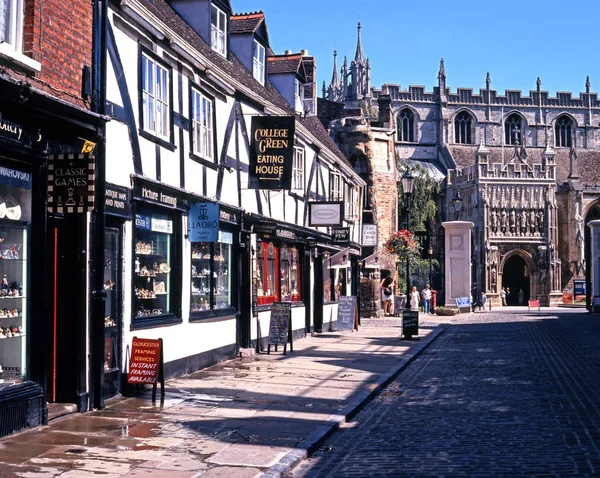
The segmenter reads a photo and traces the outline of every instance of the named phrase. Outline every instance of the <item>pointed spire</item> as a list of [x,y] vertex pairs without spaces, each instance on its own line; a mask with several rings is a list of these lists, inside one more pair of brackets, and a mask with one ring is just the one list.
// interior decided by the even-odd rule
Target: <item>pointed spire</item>
[[364,59],[362,50],[361,37],[361,24],[359,20],[357,27],[358,31],[358,37],[357,48],[356,52],[355,59],[354,61],[357,63],[362,62]]
[[590,94],[591,84],[590,80],[589,75],[586,78],[586,85],[585,83],[586,89],[586,93]]
[[339,86],[339,82],[337,70],[337,50],[334,50],[334,56],[333,73],[331,82],[331,86],[335,87]]
[[322,90],[322,98],[325,99],[326,99],[327,95],[327,93],[325,81],[323,81]]
[[490,74],[488,71],[486,74],[486,89],[489,90],[491,85],[491,79]]
[[443,57],[440,61],[440,66],[438,76],[439,79],[444,78],[445,80],[446,76],[444,62],[444,61]]
[[542,85],[540,77],[537,77],[536,85],[538,93],[541,89],[541,83]]

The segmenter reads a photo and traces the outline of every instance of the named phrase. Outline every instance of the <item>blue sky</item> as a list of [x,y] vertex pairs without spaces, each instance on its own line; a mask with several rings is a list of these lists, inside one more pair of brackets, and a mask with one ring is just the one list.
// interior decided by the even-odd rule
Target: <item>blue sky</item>
[[356,23],[361,21],[363,52],[370,59],[372,70],[372,85],[378,87],[385,83],[400,84],[403,89],[411,85],[424,85],[429,92],[436,83],[440,58],[444,58],[448,85],[454,91],[459,87],[473,88],[476,92],[485,85],[486,71],[490,72],[493,88],[502,92],[506,89],[528,90],[535,89],[537,76],[541,78],[543,90],[548,90],[552,96],[558,91],[572,91],[576,97],[585,87],[586,74],[590,76],[593,91],[600,92],[600,0],[573,0],[569,2],[553,0],[463,0],[459,1],[439,0],[416,1],[390,0],[370,1],[358,0],[304,0],[300,2],[285,0],[230,0],[235,13],[263,10],[266,16],[271,46],[277,54],[289,49],[296,52],[306,48],[317,60],[317,71],[320,96],[322,82],[331,80],[334,48],[338,50],[338,68],[345,54],[351,61],[355,54],[357,34]]

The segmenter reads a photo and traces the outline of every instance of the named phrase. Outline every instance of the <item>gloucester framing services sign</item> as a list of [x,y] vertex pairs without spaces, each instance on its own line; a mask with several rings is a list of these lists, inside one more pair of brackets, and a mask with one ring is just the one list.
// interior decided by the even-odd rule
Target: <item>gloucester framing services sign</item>
[[295,118],[291,116],[253,116],[251,123],[251,138],[249,164],[249,189],[291,189],[292,167],[294,149]]
[[139,384],[155,384],[159,378],[159,373],[162,351],[162,339],[145,339],[135,337],[132,341],[131,354],[128,372],[128,383]]

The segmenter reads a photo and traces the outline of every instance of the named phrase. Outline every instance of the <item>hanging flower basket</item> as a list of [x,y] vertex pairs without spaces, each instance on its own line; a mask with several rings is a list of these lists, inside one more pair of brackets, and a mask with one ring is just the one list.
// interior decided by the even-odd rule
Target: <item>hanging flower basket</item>
[[388,253],[398,256],[401,259],[411,258],[417,256],[420,250],[420,247],[418,242],[410,231],[404,229],[394,233],[384,245]]

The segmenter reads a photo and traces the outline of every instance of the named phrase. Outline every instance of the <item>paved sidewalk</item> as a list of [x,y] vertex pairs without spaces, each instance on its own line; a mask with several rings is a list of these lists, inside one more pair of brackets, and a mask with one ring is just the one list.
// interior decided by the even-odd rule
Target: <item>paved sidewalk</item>
[[419,336],[410,341],[399,340],[401,330],[399,318],[363,319],[359,332],[343,331],[326,332],[294,342],[294,352],[284,356],[281,350],[244,359],[231,360],[190,375],[168,381],[164,406],[152,405],[149,392],[142,397],[111,399],[104,410],[72,415],[52,421],[49,425],[17,434],[0,440],[0,477],[46,478],[55,477],[151,478],[278,477],[288,472],[331,432],[352,415],[375,393],[446,329],[446,317],[422,316]]

